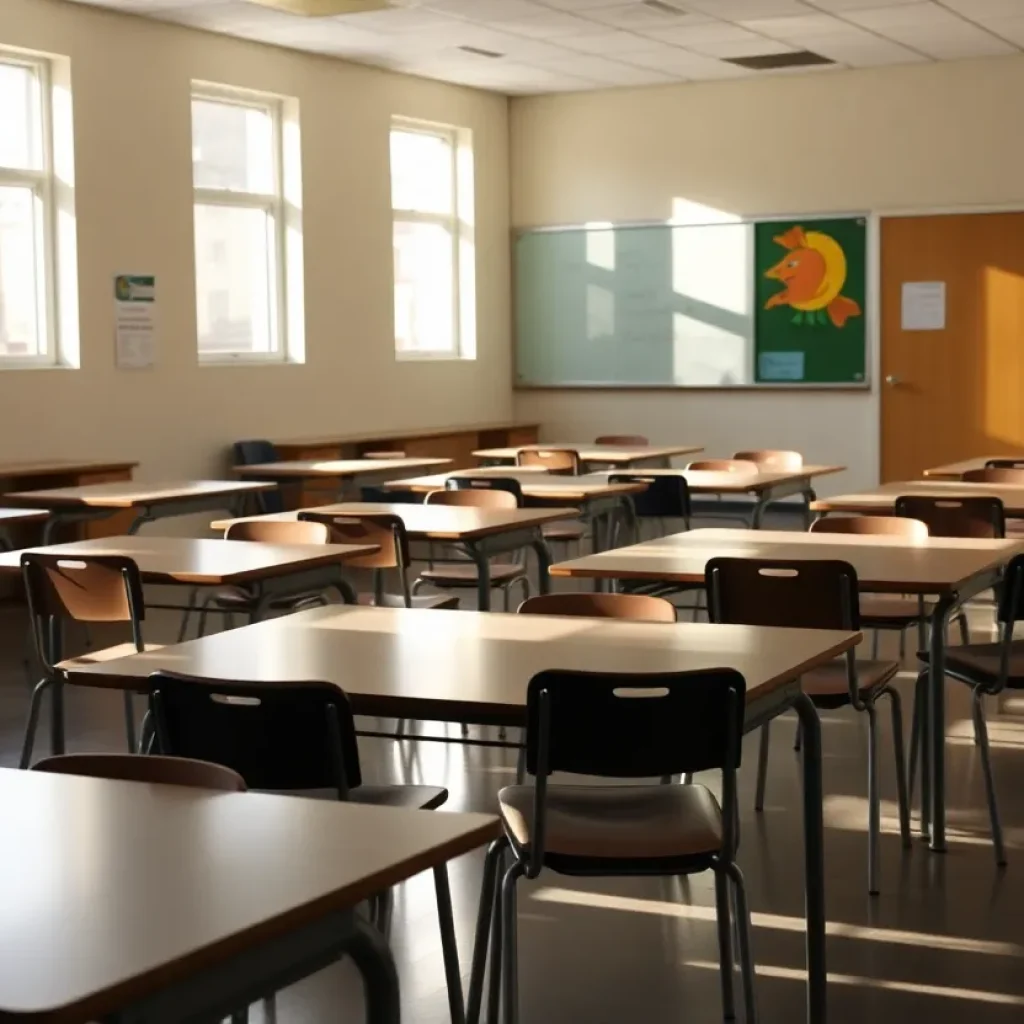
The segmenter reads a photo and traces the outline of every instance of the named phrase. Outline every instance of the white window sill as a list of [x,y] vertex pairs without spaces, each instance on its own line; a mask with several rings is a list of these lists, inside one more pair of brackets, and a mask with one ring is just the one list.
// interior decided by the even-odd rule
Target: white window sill
[[199,366],[210,367],[280,367],[305,365],[305,361],[286,358],[250,356],[201,356],[199,358]]
[[436,362],[440,361],[455,362],[462,362],[475,361],[475,355],[467,355],[449,352],[412,351],[414,352],[395,352],[395,359],[399,362]]

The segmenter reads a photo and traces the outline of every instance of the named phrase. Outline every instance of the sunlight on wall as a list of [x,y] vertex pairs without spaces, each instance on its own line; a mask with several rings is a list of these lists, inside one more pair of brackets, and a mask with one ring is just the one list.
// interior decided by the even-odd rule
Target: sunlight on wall
[[980,342],[983,347],[979,355],[984,361],[984,390],[979,404],[983,410],[984,430],[987,439],[997,440],[1016,447],[1024,446],[1024,410],[1020,398],[1021,381],[1024,377],[1024,361],[1020,353],[1020,339],[1024,324],[1024,277],[998,267],[985,268],[982,292],[984,296],[984,328]]
[[587,263],[609,271],[614,271],[616,266],[615,253],[615,234],[611,222],[589,222],[585,225],[586,233],[586,259]]

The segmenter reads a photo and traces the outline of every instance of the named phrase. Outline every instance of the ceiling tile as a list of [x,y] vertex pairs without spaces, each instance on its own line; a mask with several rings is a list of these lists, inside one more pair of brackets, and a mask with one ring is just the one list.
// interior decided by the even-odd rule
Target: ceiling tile
[[659,34],[658,39],[705,56],[721,58],[740,58],[758,55],[790,52],[790,47],[738,26],[722,22],[717,22],[704,26],[670,28]]
[[800,15],[814,12],[812,7],[800,0],[684,0],[684,7],[725,20],[737,21],[765,17]]
[[851,21],[862,26],[887,35],[893,30],[908,28],[920,29],[925,27],[942,28],[963,26],[967,23],[951,11],[937,3],[929,2],[921,2],[913,4],[880,6],[870,9],[849,11],[845,16]]
[[808,3],[827,12],[833,12],[840,13],[853,10],[864,9],[876,9],[882,7],[891,7],[916,4],[922,0],[807,0]]
[[621,6],[624,0],[543,0],[545,6],[559,10],[570,11],[584,11],[607,7]]
[[864,32],[861,37],[845,33],[829,36],[812,36],[802,40],[802,45],[809,50],[850,67],[866,67],[926,61],[926,57],[895,42]]
[[663,28],[705,24],[712,20],[705,15],[680,11],[678,15],[671,14],[660,9],[648,7],[641,3],[621,4],[617,6],[590,10],[582,13],[590,20],[614,27],[644,32],[660,32]]
[[525,0],[427,0],[423,6],[457,17],[476,22],[506,22],[520,20],[524,18],[542,16],[551,12],[542,5]]
[[772,38],[787,41],[797,40],[812,35],[838,34],[846,29],[856,32],[857,29],[840,19],[827,14],[817,13],[786,17],[744,20],[742,23],[745,28]]
[[994,19],[1001,19],[1017,17],[1024,17],[1024,0],[943,0],[945,6],[969,20],[984,24]]
[[1019,17],[994,19],[986,23],[989,30],[1003,39],[1018,46],[1024,47],[1024,15]]
[[562,36],[578,34],[592,34],[598,30],[593,24],[566,12],[551,12],[535,17],[531,17],[503,23],[503,27],[509,31],[542,39],[548,38],[555,39]]
[[608,30],[581,36],[567,36],[559,40],[562,46],[575,50],[596,54],[604,54],[608,55],[634,51],[645,44],[646,40],[634,34],[623,31]]

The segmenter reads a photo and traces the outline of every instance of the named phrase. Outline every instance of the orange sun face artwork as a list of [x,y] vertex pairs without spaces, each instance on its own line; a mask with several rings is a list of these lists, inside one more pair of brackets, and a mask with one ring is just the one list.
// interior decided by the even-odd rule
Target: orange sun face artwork
[[764,277],[781,282],[784,288],[771,296],[764,305],[765,310],[787,305],[796,311],[792,321],[796,324],[832,323],[837,328],[843,328],[850,318],[862,315],[860,304],[842,294],[847,276],[847,262],[845,252],[838,242],[829,235],[818,231],[806,231],[800,226],[794,226],[783,234],[774,237],[773,241],[788,251],[774,266],[764,272]]

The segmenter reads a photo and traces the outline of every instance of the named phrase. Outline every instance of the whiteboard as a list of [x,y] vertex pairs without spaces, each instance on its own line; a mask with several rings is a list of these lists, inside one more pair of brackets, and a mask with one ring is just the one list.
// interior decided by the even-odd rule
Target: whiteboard
[[522,232],[515,241],[516,383],[520,386],[626,386],[723,387],[752,385],[753,311],[752,263],[754,238],[752,223],[720,223],[705,225],[592,226]]

